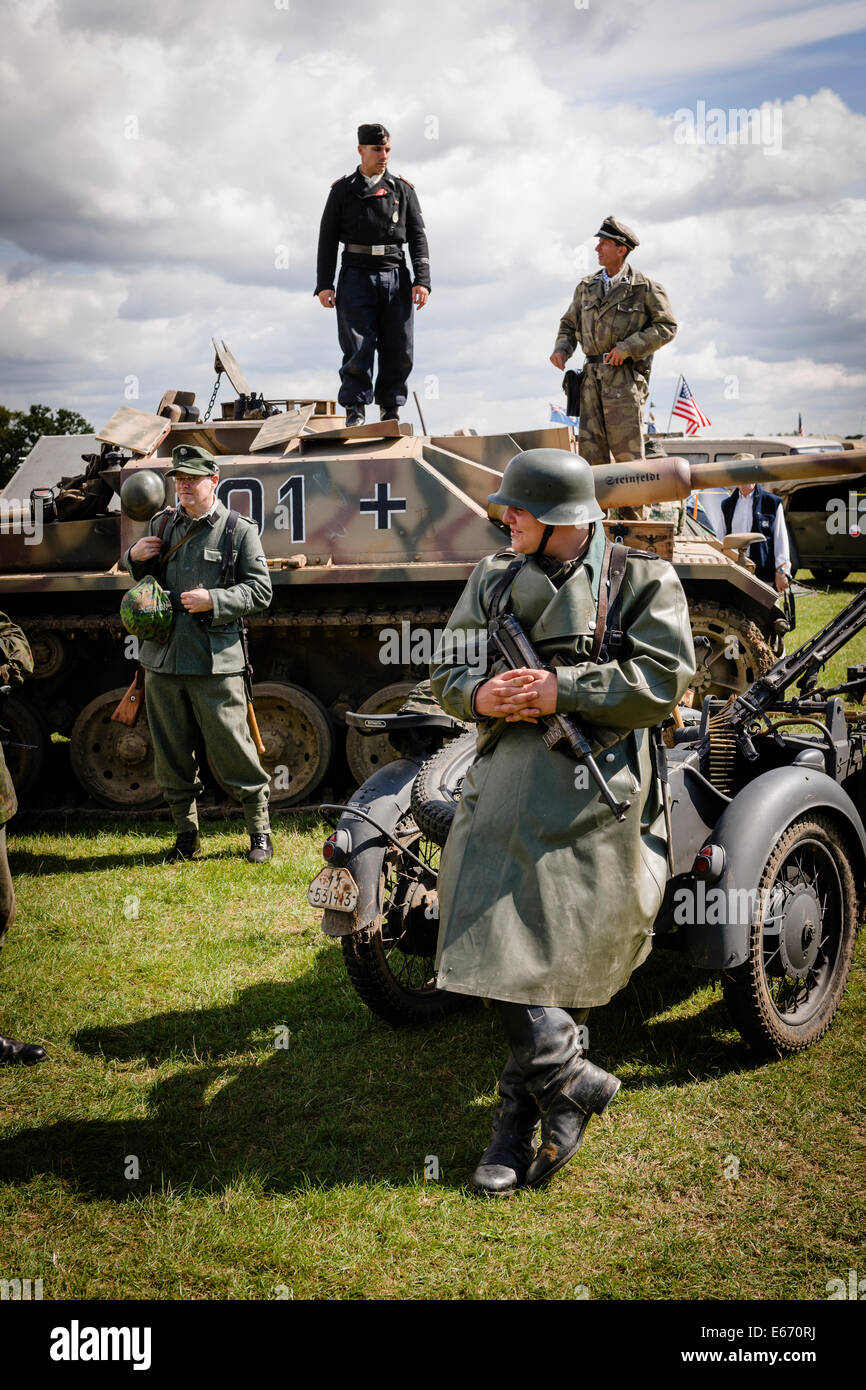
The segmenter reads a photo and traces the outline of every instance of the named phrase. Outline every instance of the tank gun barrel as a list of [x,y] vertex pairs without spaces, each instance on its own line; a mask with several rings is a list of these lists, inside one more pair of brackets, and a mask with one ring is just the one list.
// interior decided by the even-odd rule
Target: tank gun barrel
[[683,500],[696,490],[718,487],[731,487],[752,482],[766,484],[782,481],[860,475],[866,468],[866,449],[842,450],[837,454],[774,455],[770,458],[690,464],[685,458],[670,456],[593,467],[596,495],[601,508]]
[[820,453],[793,455],[775,455],[768,458],[691,464],[692,485],[695,489],[753,483],[771,483],[781,481],[805,480],[846,475],[860,475],[866,468],[866,449],[841,451],[837,454]]

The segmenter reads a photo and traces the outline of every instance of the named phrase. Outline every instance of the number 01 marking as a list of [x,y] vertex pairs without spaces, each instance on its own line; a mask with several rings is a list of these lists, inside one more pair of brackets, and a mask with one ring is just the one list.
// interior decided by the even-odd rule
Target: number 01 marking
[[289,513],[289,529],[293,543],[300,543],[305,541],[305,507],[304,478],[301,474],[289,478],[280,486],[278,494],[278,505],[287,506]]

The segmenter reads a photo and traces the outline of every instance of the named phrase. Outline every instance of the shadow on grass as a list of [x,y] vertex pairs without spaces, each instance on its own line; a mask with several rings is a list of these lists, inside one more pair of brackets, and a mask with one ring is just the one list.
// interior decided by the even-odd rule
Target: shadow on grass
[[[108,1063],[113,1090],[145,1066],[163,1068],[148,1094],[145,1118],[69,1121],[24,1131],[0,1144],[0,1179],[23,1182],[35,1174],[52,1173],[87,1197],[123,1200],[162,1190],[214,1191],[247,1179],[270,1191],[382,1181],[405,1183],[420,1179],[428,1155],[437,1155],[444,1186],[466,1182],[489,1136],[490,1100],[505,1054],[494,1011],[469,1008],[423,1030],[395,1030],[366,1011],[350,990],[338,951],[325,951],[306,975],[291,984],[260,984],[241,991],[231,1004],[208,1009],[158,1014],[120,1026],[81,1030],[72,1041],[81,1052]],[[702,988],[706,977],[659,952],[610,1005],[590,1016],[592,1058],[607,1068],[640,1068],[630,1085],[677,1088],[755,1065],[744,1044],[731,1040],[729,1022],[720,1000],[694,1017],[651,1021]],[[138,1084],[127,1103],[138,1104]]]
[[[155,847],[69,858],[57,853],[32,850],[25,847],[15,838],[16,821],[13,821],[9,850],[9,863],[14,877],[30,874],[49,875],[99,872],[106,870],[162,866],[175,841],[175,829],[168,823],[135,825],[129,832],[138,842],[145,836],[154,842]],[[177,865],[178,872],[215,860],[226,861],[243,860],[249,847],[249,837],[242,820],[206,821],[201,828],[201,857],[189,866]],[[276,850],[272,868],[285,867],[287,861],[281,857],[281,842],[287,832],[314,829],[320,818],[312,815],[280,820],[272,815],[272,833]],[[106,832],[118,835],[118,822],[98,821],[84,829],[73,823],[77,844],[86,846],[87,840]],[[20,828],[21,834],[33,833],[37,813],[29,813]],[[227,831],[231,836],[231,844],[225,844],[218,836]],[[57,834],[58,828],[56,815],[52,818],[51,829]],[[74,821],[74,811],[69,817]]]

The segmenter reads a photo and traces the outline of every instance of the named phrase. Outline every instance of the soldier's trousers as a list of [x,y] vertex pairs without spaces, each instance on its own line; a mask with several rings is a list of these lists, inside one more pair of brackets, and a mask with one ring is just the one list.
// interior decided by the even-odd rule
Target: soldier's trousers
[[218,777],[241,804],[249,834],[269,831],[268,799],[270,782],[260,762],[247,725],[246,696],[242,674],[206,675],[174,675],[145,670],[146,707],[153,745],[155,776],[168,803],[177,832],[198,829],[196,791],[200,789],[196,748],[201,736]]
[[[407,397],[407,381],[413,365],[413,318],[411,281],[408,268],[404,265],[377,271],[369,271],[347,266],[342,267],[336,290],[336,305],[339,341],[343,354],[338,402],[344,406],[371,404],[374,398],[380,406],[395,407],[405,404]],[[374,391],[372,379],[375,353],[378,349],[378,373]]]
[[644,458],[642,417],[648,389],[642,378],[636,378],[627,361],[621,367],[613,367],[603,363],[586,365],[580,392],[579,453],[592,465],[609,465],[611,453],[617,462]]

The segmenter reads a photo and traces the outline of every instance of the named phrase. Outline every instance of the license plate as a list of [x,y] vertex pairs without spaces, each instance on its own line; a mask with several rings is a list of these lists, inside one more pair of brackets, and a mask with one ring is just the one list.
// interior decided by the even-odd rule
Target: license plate
[[356,908],[359,896],[359,888],[347,869],[335,867],[324,867],[309,885],[307,895],[309,904],[314,907],[352,913]]

